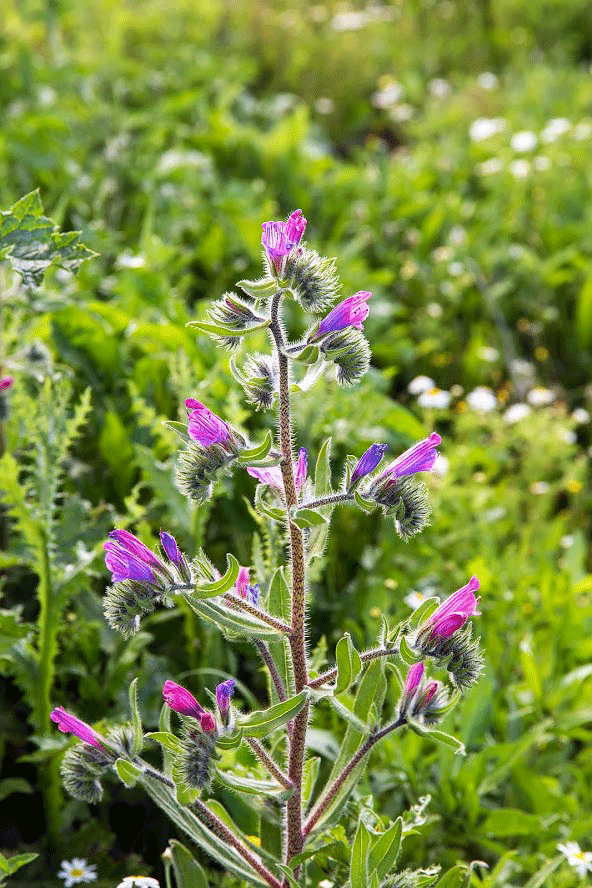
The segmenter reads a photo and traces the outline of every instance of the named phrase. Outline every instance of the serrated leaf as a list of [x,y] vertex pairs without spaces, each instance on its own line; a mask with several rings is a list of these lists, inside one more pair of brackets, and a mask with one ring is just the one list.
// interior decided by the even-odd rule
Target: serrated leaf
[[370,834],[363,821],[360,821],[354,840],[352,850],[350,862],[350,876],[352,888],[367,888],[369,880],[368,864],[368,860],[370,845]]
[[226,554],[228,567],[226,572],[222,577],[211,582],[201,582],[196,585],[192,594],[200,599],[206,599],[220,595],[229,590],[237,581],[240,569],[240,565],[236,558],[231,554]]
[[262,738],[291,721],[306,704],[310,695],[308,689],[303,689],[301,692],[285,701],[274,705],[265,710],[256,711],[244,716],[237,716],[237,726],[241,728],[247,737]]
[[400,849],[402,834],[402,819],[398,818],[392,826],[381,835],[373,838],[372,845],[369,856],[369,870],[372,875],[376,874],[380,880],[385,879],[396,862]]
[[431,597],[422,602],[422,604],[414,611],[409,620],[409,625],[412,630],[416,629],[431,616],[432,613],[436,610],[440,603],[439,599],[435,597]]
[[157,731],[155,732],[150,732],[145,735],[146,739],[151,739],[158,743],[163,747],[177,754],[183,753],[183,747],[181,742],[175,735],[168,731]]
[[172,839],[169,844],[177,888],[208,888],[208,880],[203,869],[194,858],[190,851],[183,845],[178,840]]
[[215,768],[216,775],[221,784],[230,789],[236,792],[266,797],[271,797],[281,801],[285,801],[293,794],[293,790],[289,790],[272,780],[267,780],[256,778],[243,777]]
[[126,760],[119,758],[115,763],[114,767],[125,786],[129,788],[135,785],[142,773],[142,769]]
[[329,523],[328,518],[316,510],[304,507],[300,508],[295,507],[291,510],[290,517],[292,522],[301,529],[305,529],[313,527],[318,527]]
[[236,285],[254,299],[265,299],[277,292],[278,288],[277,282],[273,278],[265,277],[255,281],[247,280],[238,281]]
[[248,466],[252,464],[265,459],[268,455],[273,443],[272,435],[270,431],[267,431],[264,441],[260,444],[253,447],[241,450],[238,459],[239,463],[243,464]]
[[408,644],[405,635],[401,635],[399,652],[401,658],[405,664],[411,666],[418,662],[422,659],[421,655],[415,654]]
[[206,600],[199,600],[190,595],[183,595],[185,599],[196,614],[205,620],[213,623],[221,628],[244,636],[258,638],[265,640],[276,639],[283,636],[283,633],[248,613],[233,609],[223,600],[219,602],[212,599]]
[[188,427],[186,423],[175,421],[163,421],[162,424],[173,431],[186,443],[195,443],[190,437],[187,431]]
[[352,642],[350,634],[346,633],[338,642],[336,648],[336,663],[338,672],[335,689],[335,694],[340,694],[347,690],[355,681],[361,670],[362,662],[358,653],[355,649]]
[[136,678],[130,683],[129,694],[129,701],[132,718],[133,738],[133,742],[130,756],[135,757],[140,752],[143,742],[143,736],[142,725],[137,702],[137,692],[138,678]]

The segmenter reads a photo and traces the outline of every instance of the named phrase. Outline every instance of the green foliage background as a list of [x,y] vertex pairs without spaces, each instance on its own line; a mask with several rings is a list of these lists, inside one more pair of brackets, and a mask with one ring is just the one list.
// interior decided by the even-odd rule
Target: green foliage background
[[[258,275],[261,223],[301,206],[309,221],[307,240],[322,253],[336,256],[345,296],[361,288],[374,292],[366,328],[375,359],[371,371],[356,391],[338,391],[329,379],[301,397],[295,410],[298,441],[315,458],[322,439],[332,434],[337,465],[379,439],[395,454],[436,426],[449,472],[431,478],[433,526],[404,546],[387,524],[348,509],[336,510],[327,556],[313,579],[310,638],[329,658],[344,629],[361,648],[377,636],[380,612],[403,617],[410,591],[450,593],[477,572],[482,582],[482,615],[477,624],[487,651],[487,674],[448,720],[470,751],[462,762],[412,734],[387,740],[375,750],[359,795],[369,811],[396,816],[430,793],[426,820],[404,846],[404,866],[483,860],[491,867],[472,874],[473,886],[578,886],[578,878],[556,854],[557,841],[587,841],[592,832],[592,578],[590,556],[590,426],[571,417],[573,407],[590,407],[592,320],[591,231],[592,27],[586,0],[398,1],[374,6],[218,0],[120,3],[105,0],[9,2],[0,11],[0,207],[39,187],[47,214],[99,254],[77,273],[51,269],[40,289],[24,290],[6,262],[2,265],[2,372],[13,373],[2,489],[14,507],[4,553],[0,649],[3,691],[1,811],[9,825],[2,845],[10,852],[36,850],[43,854],[14,878],[56,885],[57,861],[76,854],[97,862],[105,886],[136,870],[155,871],[171,831],[140,794],[114,786],[95,810],[63,798],[56,771],[65,742],[50,728],[37,682],[45,641],[52,662],[51,699],[90,721],[127,717],[127,687],[137,674],[144,724],[155,728],[165,679],[186,679],[197,694],[225,674],[239,675],[245,706],[265,700],[265,684],[248,645],[230,648],[188,612],[159,612],[129,642],[113,635],[103,620],[100,600],[108,578],[99,553],[108,529],[125,523],[150,544],[162,526],[191,552],[202,544],[221,568],[226,550],[250,564],[252,480],[239,476],[218,486],[212,505],[192,512],[171,479],[177,441],[161,420],[181,418],[183,398],[192,394],[233,423],[256,433],[266,428],[266,416],[251,416],[228,372],[226,355],[184,326],[239,278]],[[500,408],[489,414],[467,409],[460,388],[448,410],[422,410],[406,388],[417,374],[428,374],[442,388],[488,385],[498,393]],[[521,400],[536,382],[552,388],[556,399],[515,425],[504,421],[502,405]],[[503,119],[499,132],[478,142],[469,136],[477,118]],[[525,154],[512,147],[511,135],[526,130],[537,134],[537,147]],[[330,854],[347,860],[353,824],[345,823]],[[54,589],[50,634],[42,635],[43,595]],[[553,118],[568,118],[567,130],[550,142],[542,135]],[[327,713],[317,744],[328,755],[334,716]],[[59,452],[64,472],[48,481],[47,468]],[[231,798],[245,831],[258,828]],[[16,819],[13,807],[24,799],[30,815]],[[531,376],[516,370],[515,360],[529,361]],[[211,884],[233,884],[211,868]]]

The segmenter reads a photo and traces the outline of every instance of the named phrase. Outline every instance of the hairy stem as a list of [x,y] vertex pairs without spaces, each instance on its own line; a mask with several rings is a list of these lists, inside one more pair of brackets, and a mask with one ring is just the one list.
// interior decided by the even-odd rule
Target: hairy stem
[[330,495],[311,501],[302,503],[302,507],[311,508],[315,508],[327,505],[338,504],[349,502],[353,502],[354,498],[353,494],[345,492]]
[[281,677],[278,671],[275,663],[266,644],[259,639],[253,639],[253,642],[267,667],[280,702],[284,702],[287,698],[287,694]]
[[248,600],[229,592],[224,594],[224,599],[235,607],[242,609],[281,632],[287,634],[292,634],[292,627],[286,623],[276,618],[252,604]]
[[247,742],[259,760],[279,784],[291,791],[294,787],[288,776],[282,771],[263,746],[263,745],[253,738],[247,738]]
[[317,802],[304,826],[303,832],[305,837],[309,835],[319,819],[327,809],[351,773],[358,764],[377,742],[389,733],[397,729],[406,723],[406,717],[402,716],[367,738],[331,786],[327,788],[325,792]]
[[[376,648],[359,654],[362,663],[381,657],[392,655],[397,653],[397,648],[393,647],[389,648]],[[323,685],[331,681],[337,677],[337,667],[335,666],[308,682],[308,687],[315,689],[319,688]]]
[[[279,289],[271,301],[270,320],[270,330],[276,348],[279,371],[279,425],[280,447],[282,457],[281,466],[286,508],[286,519],[290,537],[291,592],[291,629],[290,644],[296,692],[300,691],[308,682],[305,631],[305,558],[303,533],[290,519],[290,509],[297,503],[293,467],[289,361],[284,351],[285,345],[284,336],[279,312],[283,293]],[[302,851],[304,840],[302,829],[302,781],[305,745],[308,722],[309,708],[307,703],[294,720],[290,744],[289,763],[289,777],[294,786],[294,792],[287,804],[287,830],[286,861]]]

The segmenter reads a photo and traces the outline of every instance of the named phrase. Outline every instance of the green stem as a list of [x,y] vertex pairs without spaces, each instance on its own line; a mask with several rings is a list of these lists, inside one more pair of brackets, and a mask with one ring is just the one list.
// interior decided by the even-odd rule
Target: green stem
[[248,600],[227,591],[223,596],[226,601],[238,609],[242,609],[281,632],[287,634],[292,634],[292,627],[286,623],[276,618],[252,604]]
[[[393,655],[397,653],[397,648],[376,648],[359,654],[362,663],[381,657]],[[308,688],[316,689],[336,678],[338,672],[337,667],[333,667],[316,678],[309,681]]]
[[301,503],[302,507],[311,508],[312,509],[328,505],[335,505],[348,502],[353,502],[354,498],[353,494],[345,492],[329,495],[312,501]]
[[269,671],[271,679],[273,683],[280,702],[284,702],[287,698],[286,690],[275,663],[267,646],[264,642],[259,639],[253,639],[253,642],[260,654]]

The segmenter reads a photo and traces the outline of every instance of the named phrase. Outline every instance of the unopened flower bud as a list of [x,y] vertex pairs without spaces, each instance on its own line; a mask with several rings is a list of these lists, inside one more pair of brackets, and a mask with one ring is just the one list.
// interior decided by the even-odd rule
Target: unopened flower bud
[[235,679],[229,679],[218,685],[216,689],[216,699],[219,710],[223,720],[225,722],[227,717],[230,705],[230,700],[234,692]]
[[236,348],[240,341],[241,335],[251,327],[255,327],[263,322],[264,318],[256,314],[246,302],[234,293],[225,293],[221,299],[213,303],[208,312],[210,320],[215,324],[220,325],[232,331],[237,331],[235,336],[230,332],[226,335],[212,334],[212,338],[220,345],[230,349]]
[[387,448],[386,444],[373,443],[362,456],[353,471],[349,485],[349,491],[352,491],[362,478],[374,471],[381,461]]
[[356,383],[364,376],[370,366],[370,349],[367,341],[361,331],[350,325],[344,329],[329,333],[319,341],[319,349],[325,359],[334,362],[337,366],[336,378],[339,383],[349,385]]
[[339,288],[339,282],[335,267],[335,259],[320,257],[316,251],[306,248],[298,248],[293,250],[286,261],[283,273],[287,288],[292,292],[297,302],[307,311],[318,313],[325,311],[335,299]]

